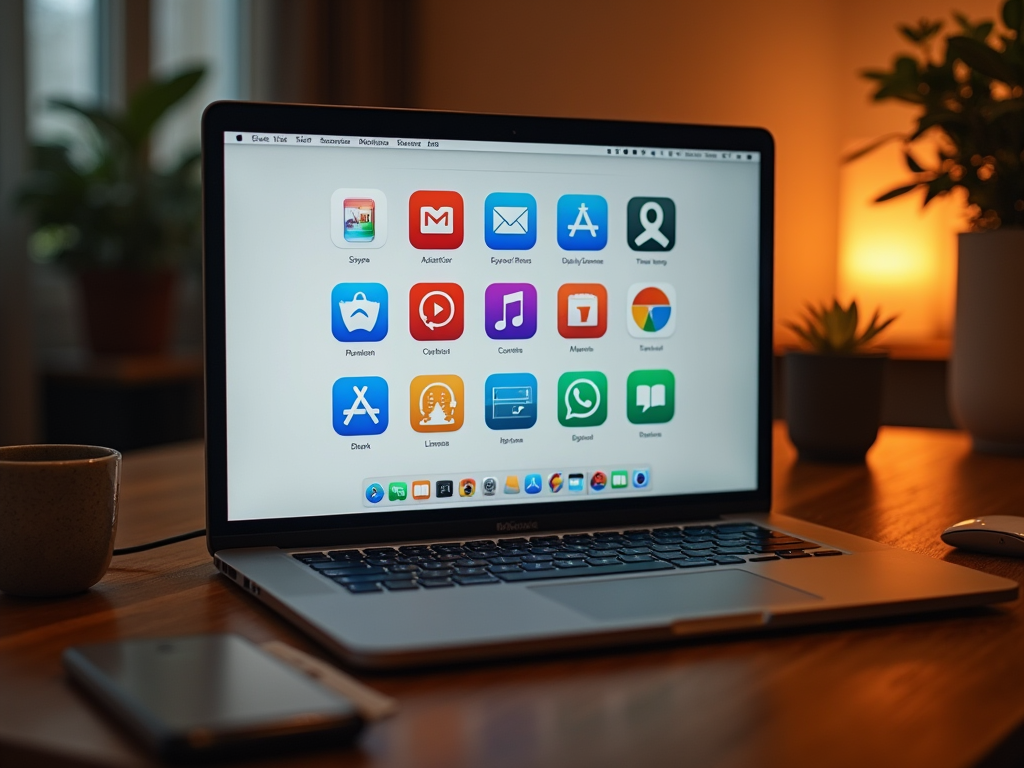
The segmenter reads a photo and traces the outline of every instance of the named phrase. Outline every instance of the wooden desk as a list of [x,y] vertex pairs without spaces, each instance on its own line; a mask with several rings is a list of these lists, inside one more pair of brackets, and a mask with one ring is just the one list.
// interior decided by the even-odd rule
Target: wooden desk
[[[1024,609],[1019,601],[1002,607],[920,618],[654,648],[365,678],[400,701],[401,714],[368,730],[356,751],[315,754],[286,764],[346,766],[658,766],[920,766],[1019,765],[1024,763]],[[24,601],[0,597],[0,762],[5,768],[23,765],[149,765],[149,759],[65,682],[58,658],[65,645],[133,637],[216,631],[237,632],[257,642],[278,638],[323,655],[298,632],[217,574],[201,540],[119,559],[103,582],[85,596],[56,601]],[[972,454],[966,435],[887,427],[864,467],[798,465],[780,423],[775,434],[775,510],[912,550],[1020,580],[1024,575],[1024,561],[955,553],[937,539],[943,527],[973,514],[1024,513],[1024,460]],[[124,546],[200,526],[203,513],[202,446],[191,444],[134,454],[125,460],[119,545]]]

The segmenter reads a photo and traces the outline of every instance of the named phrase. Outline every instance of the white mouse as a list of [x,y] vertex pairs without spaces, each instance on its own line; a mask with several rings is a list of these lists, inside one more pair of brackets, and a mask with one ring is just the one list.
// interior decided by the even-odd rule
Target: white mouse
[[964,520],[946,529],[941,536],[942,540],[949,545],[966,550],[1009,556],[1024,557],[1024,517],[997,515]]

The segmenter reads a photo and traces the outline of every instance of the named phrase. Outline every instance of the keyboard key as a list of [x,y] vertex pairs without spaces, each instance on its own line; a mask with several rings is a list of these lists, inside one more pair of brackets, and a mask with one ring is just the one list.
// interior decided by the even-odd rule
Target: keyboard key
[[649,562],[655,559],[651,554],[641,554],[639,555],[623,555],[619,558],[626,563],[632,563]]
[[672,560],[671,563],[676,566],[682,568],[688,568],[710,566],[716,565],[715,561],[705,558],[685,558],[681,559]]
[[726,555],[749,554],[752,552],[748,547],[716,547],[713,551],[720,555]]
[[414,573],[419,571],[419,566],[412,564],[396,564],[390,566],[387,570],[392,573]]
[[581,559],[584,555],[579,551],[570,551],[566,552],[557,552],[552,556],[554,560],[570,560]]
[[455,574],[459,576],[469,576],[484,575],[488,573],[487,569],[484,567],[455,567]]
[[461,585],[474,585],[483,584],[500,583],[500,580],[489,574],[484,575],[471,575],[463,576],[457,575],[453,577],[453,581]]
[[564,578],[584,578],[592,576],[596,576],[653,571],[673,570],[669,563],[655,560],[650,562],[638,563],[625,563],[581,569],[571,568],[553,568],[542,570],[525,570],[518,573],[508,573],[500,574],[500,578],[506,581],[512,582]]
[[320,552],[315,552],[311,553],[298,553],[293,555],[294,558],[302,562],[309,563],[313,562],[330,560],[331,558]]
[[600,566],[616,564],[621,561],[615,557],[589,557],[586,562],[591,566]]
[[801,551],[781,551],[776,553],[780,557],[784,559],[810,558],[811,556],[809,553]]
[[382,584],[391,591],[406,590],[415,590],[419,588],[414,580],[386,580]]
[[376,575],[383,576],[385,573],[385,569],[377,567],[373,568],[364,566],[350,568],[344,567],[320,571],[321,574],[330,578],[353,575]]
[[380,555],[389,555],[393,556],[398,554],[396,549],[389,547],[383,548],[368,548],[363,550],[364,554],[369,555],[373,554]]
[[[317,561],[308,563],[309,567],[319,571],[334,569],[342,567],[348,567],[347,564],[329,559],[322,561]],[[361,564],[354,564],[353,567],[366,567]]]
[[[648,547],[627,547],[619,550],[620,555],[628,555],[649,554],[653,550]],[[678,551],[678,547],[672,547],[672,551]]]
[[530,550],[530,554],[534,555],[538,555],[551,554],[560,550],[552,546],[542,546],[540,547],[532,547]]
[[587,567],[589,563],[584,559],[575,559],[571,560],[555,560],[554,565],[558,568],[572,568]]
[[425,571],[436,571],[445,569],[449,567],[448,563],[444,562],[429,561],[419,564],[419,567]]
[[527,563],[550,562],[554,557],[550,554],[533,554],[529,555],[526,555],[520,558],[521,562]]
[[497,556],[499,557],[490,558],[489,562],[494,565],[500,565],[517,564],[521,561],[521,557],[515,556]]
[[449,587],[454,586],[454,582],[446,578],[442,579],[438,578],[420,578],[418,584],[423,587],[429,589],[436,588]]
[[349,592],[357,594],[375,592],[382,592],[381,587],[375,583],[353,583],[343,585]]
[[836,556],[844,554],[840,551],[836,550],[821,550],[819,551],[815,551],[811,553],[813,556],[818,557]]
[[487,570],[494,574],[520,571],[521,569],[517,564],[500,564],[490,566]]
[[781,560],[778,556],[773,554],[765,555],[756,556],[748,558],[748,562],[761,562]]
[[368,582],[377,582],[381,581],[385,578],[392,578],[399,575],[392,575],[381,573],[356,573],[333,577],[334,581],[341,584],[350,584]]
[[480,559],[463,559],[455,561],[455,565],[462,568],[479,567],[485,566],[489,564],[486,560]]
[[555,568],[553,562],[524,562],[521,564],[521,568],[526,571],[550,570]]
[[733,564],[741,564],[745,562],[743,558],[732,555],[716,555],[711,558],[716,563],[720,565]]

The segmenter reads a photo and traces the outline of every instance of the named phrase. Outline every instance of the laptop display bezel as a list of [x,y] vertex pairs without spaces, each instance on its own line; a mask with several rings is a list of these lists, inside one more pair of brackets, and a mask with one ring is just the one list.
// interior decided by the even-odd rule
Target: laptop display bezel
[[[268,546],[291,547],[336,546],[388,541],[529,536],[544,531],[621,526],[632,527],[682,522],[733,513],[769,511],[771,496],[772,324],[773,314],[774,142],[765,129],[751,128],[534,117],[244,102],[216,102],[207,108],[202,122],[204,239],[203,270],[204,301],[207,542],[210,553],[227,548]],[[360,135],[422,139],[464,140],[755,151],[760,153],[760,187],[757,472],[757,488],[749,491],[580,500],[572,503],[534,502],[502,506],[495,516],[480,507],[435,509],[428,512],[364,512],[326,516],[290,516],[267,520],[229,520],[226,404],[224,131]]]

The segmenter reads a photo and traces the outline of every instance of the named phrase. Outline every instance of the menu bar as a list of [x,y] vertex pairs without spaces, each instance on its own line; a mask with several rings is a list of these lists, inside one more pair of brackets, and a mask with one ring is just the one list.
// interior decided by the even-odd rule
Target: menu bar
[[609,156],[642,159],[742,162],[760,163],[760,153],[752,151],[689,149],[621,146],[553,144],[516,142],[476,141],[390,137],[348,136],[245,132],[225,131],[224,144],[259,145],[282,147],[305,147],[440,151],[501,152],[528,154]]

